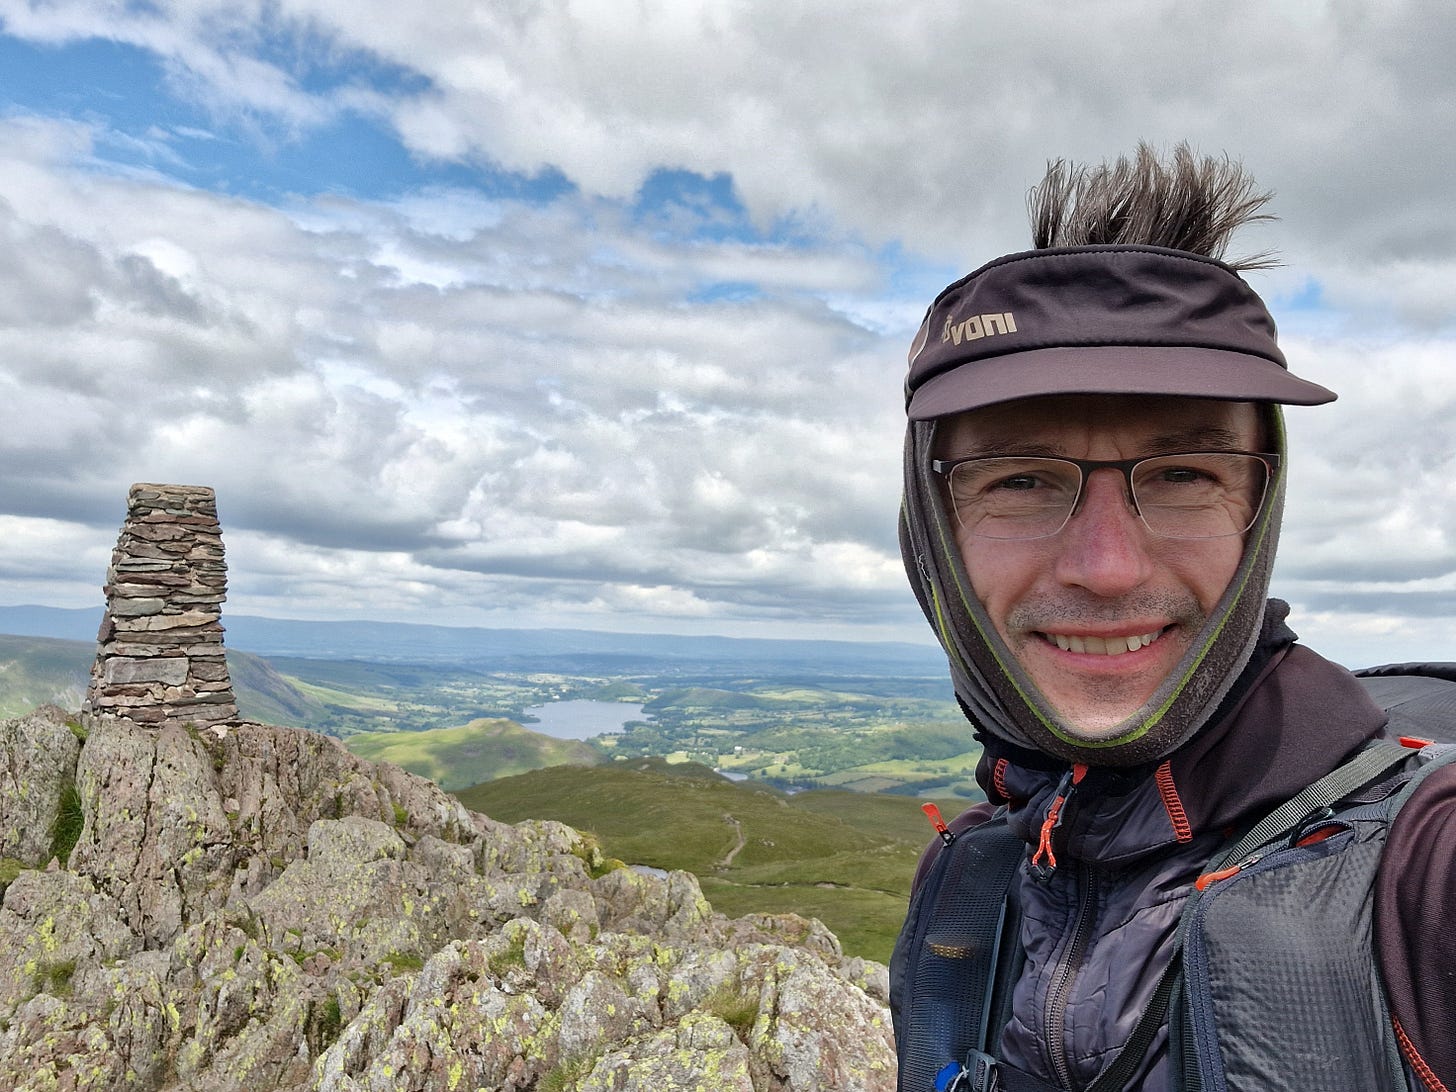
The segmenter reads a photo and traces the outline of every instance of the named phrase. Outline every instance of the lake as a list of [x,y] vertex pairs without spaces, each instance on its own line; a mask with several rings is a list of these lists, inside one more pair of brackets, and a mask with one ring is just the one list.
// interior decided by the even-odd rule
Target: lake
[[620,733],[627,721],[651,719],[644,716],[642,704],[576,699],[525,708],[525,716],[536,718],[536,722],[524,724],[529,730],[561,739],[585,740],[599,735]]

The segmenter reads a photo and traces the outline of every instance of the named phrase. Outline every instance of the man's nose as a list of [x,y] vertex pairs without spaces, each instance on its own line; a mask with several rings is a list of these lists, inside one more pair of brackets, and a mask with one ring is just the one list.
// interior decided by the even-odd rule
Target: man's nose
[[1085,481],[1077,510],[1061,533],[1056,566],[1056,578],[1065,585],[1082,587],[1095,594],[1109,597],[1125,594],[1144,584],[1152,575],[1153,562],[1148,547],[1150,533],[1133,508],[1126,478],[1114,469],[1106,468],[1090,473]]

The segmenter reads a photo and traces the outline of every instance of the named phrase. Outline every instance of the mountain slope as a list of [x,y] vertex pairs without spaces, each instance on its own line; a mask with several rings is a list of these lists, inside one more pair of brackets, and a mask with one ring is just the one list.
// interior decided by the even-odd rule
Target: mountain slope
[[389,762],[426,777],[449,791],[547,766],[587,766],[602,762],[601,754],[587,742],[556,739],[530,731],[506,719],[479,719],[461,727],[413,732],[366,733],[350,736],[345,744],[352,753],[373,762]]
[[95,653],[95,644],[49,638],[0,635],[0,717],[16,717],[47,703],[72,711],[79,710],[88,684],[91,663]]
[[[553,819],[596,835],[607,855],[630,863],[694,872],[711,901],[730,913],[793,912],[820,918],[840,939],[848,953],[886,962],[904,914],[914,867],[932,832],[915,798],[826,791],[788,795],[760,783],[731,782],[703,766],[642,759],[588,768],[549,768],[493,781],[454,793],[467,807],[506,821]],[[963,800],[943,803],[948,817],[969,803]]]

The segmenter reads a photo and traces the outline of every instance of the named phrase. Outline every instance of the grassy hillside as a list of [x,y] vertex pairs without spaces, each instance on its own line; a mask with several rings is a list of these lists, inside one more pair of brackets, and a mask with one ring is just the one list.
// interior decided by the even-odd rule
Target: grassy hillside
[[479,719],[461,727],[413,732],[360,733],[349,737],[344,741],[351,752],[367,760],[389,762],[431,779],[449,791],[547,766],[569,765],[588,766],[602,761],[601,753],[585,742],[556,739],[532,732],[506,719]]
[[95,655],[96,643],[46,638],[0,635],[0,717],[9,718],[23,715],[43,704],[53,704],[69,711],[79,710],[88,684],[90,668]]
[[[467,807],[505,821],[548,817],[597,834],[607,854],[628,862],[695,872],[714,907],[730,914],[791,911],[820,918],[839,936],[847,951],[886,962],[905,910],[914,865],[932,833],[916,799],[830,791],[786,795],[763,784],[730,781],[696,764],[672,765],[656,759],[636,759],[592,768],[550,768],[503,779],[455,792]],[[967,801],[941,803],[949,816]]]
[[263,658],[247,653],[228,650],[226,656],[230,677],[241,714],[247,718],[265,723],[302,727],[319,726],[327,721],[327,711],[324,706],[283,677]]

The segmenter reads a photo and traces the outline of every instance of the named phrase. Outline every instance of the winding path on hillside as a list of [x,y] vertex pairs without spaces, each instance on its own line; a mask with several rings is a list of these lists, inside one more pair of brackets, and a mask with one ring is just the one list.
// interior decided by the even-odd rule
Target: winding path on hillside
[[745,847],[746,841],[741,822],[732,815],[725,813],[723,817],[725,821],[734,827],[736,835],[736,843],[716,866],[720,870],[727,869],[732,863],[737,854]]

